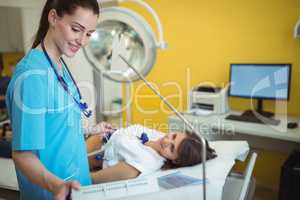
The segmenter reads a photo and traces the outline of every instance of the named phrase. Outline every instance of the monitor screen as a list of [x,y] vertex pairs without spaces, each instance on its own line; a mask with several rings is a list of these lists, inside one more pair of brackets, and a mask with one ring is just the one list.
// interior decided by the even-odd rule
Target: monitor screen
[[229,95],[232,96],[249,98],[262,99],[276,99],[287,100],[289,99],[290,81],[291,68],[291,64],[231,64],[230,75],[230,80]]

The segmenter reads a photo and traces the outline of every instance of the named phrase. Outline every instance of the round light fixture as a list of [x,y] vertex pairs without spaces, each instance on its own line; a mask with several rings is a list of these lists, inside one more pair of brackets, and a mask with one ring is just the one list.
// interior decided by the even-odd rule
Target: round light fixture
[[139,15],[129,9],[118,7],[109,7],[101,9],[101,16],[95,32],[92,36],[89,45],[84,48],[84,52],[89,61],[106,77],[114,81],[123,82],[129,82],[139,80],[139,78],[135,72],[131,69],[120,59],[119,54],[123,55],[129,62],[133,64],[142,75],[145,76],[149,73],[154,65],[156,58],[157,48],[167,45],[160,45],[165,42],[156,42],[155,37],[148,23]]

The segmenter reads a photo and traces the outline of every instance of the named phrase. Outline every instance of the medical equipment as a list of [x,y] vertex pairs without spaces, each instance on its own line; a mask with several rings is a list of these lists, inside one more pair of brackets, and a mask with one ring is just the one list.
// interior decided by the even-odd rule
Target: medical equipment
[[[257,154],[253,152],[243,175],[240,175],[230,172],[236,159],[244,162],[249,152],[248,142],[243,141],[213,141],[208,144],[217,151],[218,157],[211,160],[207,161],[207,200],[231,200],[235,199],[244,200],[248,200],[253,199],[254,186],[251,177]],[[129,184],[141,179],[144,180],[149,177],[154,178],[159,178],[174,173],[179,172],[183,175],[201,179],[201,175],[202,165],[200,164],[195,166],[181,168],[170,170],[162,170],[146,176],[124,181],[122,181],[123,186],[121,186],[116,182],[112,182],[95,185],[84,187],[79,191],[74,191],[72,194],[72,200],[82,199],[89,200],[95,200],[100,198],[105,200],[109,199],[136,200],[140,199],[147,200],[157,199],[160,200],[204,200],[201,197],[202,187],[201,183],[180,187],[173,189],[165,189],[159,185],[159,190],[150,193],[148,192],[143,193],[139,188],[132,185],[127,190],[139,192],[137,194],[133,195],[127,192],[124,184],[128,183]],[[155,185],[145,184],[145,192],[157,187],[157,183],[152,183]],[[118,198],[113,196],[120,191],[123,193]],[[102,189],[107,187],[111,188],[105,191]]]
[[76,88],[77,92],[79,96],[79,102],[70,91],[67,84],[63,78],[64,77],[60,76],[53,64],[46,50],[44,43],[44,41],[42,41],[41,44],[43,51],[51,67],[55,74],[57,79],[66,92],[72,97],[74,101],[78,106],[84,115],[88,118],[92,115],[92,111],[90,110],[88,110],[88,106],[85,102],[83,103],[81,102],[82,98],[80,91],[73,77],[66,64],[62,58],[60,59],[62,63],[67,71],[68,74],[71,78]]
[[[104,115],[108,115],[117,114],[106,111],[104,113],[104,79],[106,78],[118,82],[125,82],[125,98],[126,120],[127,124],[131,124],[131,97],[132,86],[129,82],[139,80],[138,76],[131,70],[127,68],[123,61],[119,58],[119,54],[125,55],[128,60],[136,66],[138,66],[138,71],[144,75],[148,74],[154,65],[156,58],[157,49],[166,49],[167,45],[164,39],[163,28],[159,18],[155,11],[145,2],[141,0],[105,0],[100,1],[102,5],[101,14],[95,33],[93,34],[89,43],[83,50],[85,57],[94,69],[94,82],[97,89],[96,94],[100,104],[96,106],[97,121],[102,121]],[[110,6],[114,3],[118,4],[126,1],[136,3],[150,13],[154,20],[157,27],[158,35],[156,40],[156,38],[149,23],[140,15],[132,10],[122,7]],[[121,109],[120,112],[125,111]]]
[[294,36],[295,38],[299,38],[300,36],[300,18],[299,18],[295,26],[294,31]]
[[275,101],[281,100],[288,101],[290,98],[292,64],[286,63],[279,63],[275,64],[265,63],[234,63],[230,65],[230,78],[229,76],[230,85],[228,95],[231,97],[236,97],[249,99],[252,103],[255,98],[257,100],[257,104],[256,109],[253,104],[250,111],[246,111],[245,115],[263,119],[266,118],[270,118],[275,114],[271,112],[264,111],[263,106],[263,100],[271,100]]
[[189,97],[188,113],[199,114],[199,115],[204,114],[222,114],[228,112],[229,108],[228,109],[228,104],[227,87],[223,88],[214,87],[206,86],[195,86],[191,91]]
[[173,105],[168,102],[166,98],[161,95],[158,91],[150,82],[146,80],[144,76],[132,65],[121,55],[118,56],[127,64],[127,66],[130,68],[137,74],[140,79],[144,81],[144,82],[147,86],[149,88],[169,107],[190,130],[191,131],[197,134],[200,138],[201,143],[202,147],[202,155],[201,159],[203,168],[202,171],[202,176],[204,181],[202,185],[203,185],[203,199],[206,200],[206,173],[205,169],[206,157],[206,140],[203,135],[201,135],[187,119],[179,112],[177,110]]
[[142,143],[143,144],[144,144],[149,141],[148,135],[146,133],[142,133],[140,139]]
[[157,182],[157,178],[148,176],[148,177],[136,179],[128,181],[127,180],[123,181],[119,181],[103,184],[94,185],[86,187],[81,191],[72,191],[72,200],[95,199],[95,200],[102,199],[115,199],[122,198],[122,199],[127,196],[131,196],[151,193],[159,191],[159,186]]
[[[104,158],[104,149],[106,148],[101,148],[100,151],[97,151],[93,152],[87,156],[95,155],[96,153],[95,159],[98,160],[103,160]],[[140,137],[138,137],[142,144],[144,144],[148,142],[149,140],[149,138],[147,134],[143,132]],[[104,134],[103,137],[104,144],[106,144],[111,137],[112,133],[106,133],[108,134]]]

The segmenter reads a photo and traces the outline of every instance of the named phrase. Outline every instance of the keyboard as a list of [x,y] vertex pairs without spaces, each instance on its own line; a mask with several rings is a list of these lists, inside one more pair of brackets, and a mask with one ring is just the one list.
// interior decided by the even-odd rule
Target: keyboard
[[231,114],[224,118],[227,120],[230,120],[244,122],[256,123],[261,124],[274,125],[278,125],[280,122],[280,120],[273,119],[269,118],[265,118],[261,119],[251,116],[243,115],[237,115]]

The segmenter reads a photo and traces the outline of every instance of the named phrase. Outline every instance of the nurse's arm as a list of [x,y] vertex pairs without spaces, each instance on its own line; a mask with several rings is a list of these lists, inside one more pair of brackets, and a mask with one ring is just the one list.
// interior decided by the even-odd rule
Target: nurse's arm
[[124,180],[133,178],[137,177],[140,173],[138,170],[125,162],[122,161],[115,165],[114,166],[103,169],[96,172],[92,172],[91,175],[91,176],[93,183],[112,182],[110,181]]
[[[69,191],[67,187],[71,187],[75,189],[79,189],[79,185],[78,185],[71,183],[66,183],[61,179],[49,172],[35,155],[30,151],[13,151],[12,156],[13,159],[16,166],[22,173],[24,175],[33,183],[38,185],[52,193],[56,195],[64,196],[65,195],[61,193],[65,193]],[[66,191],[61,191],[64,190]]]

